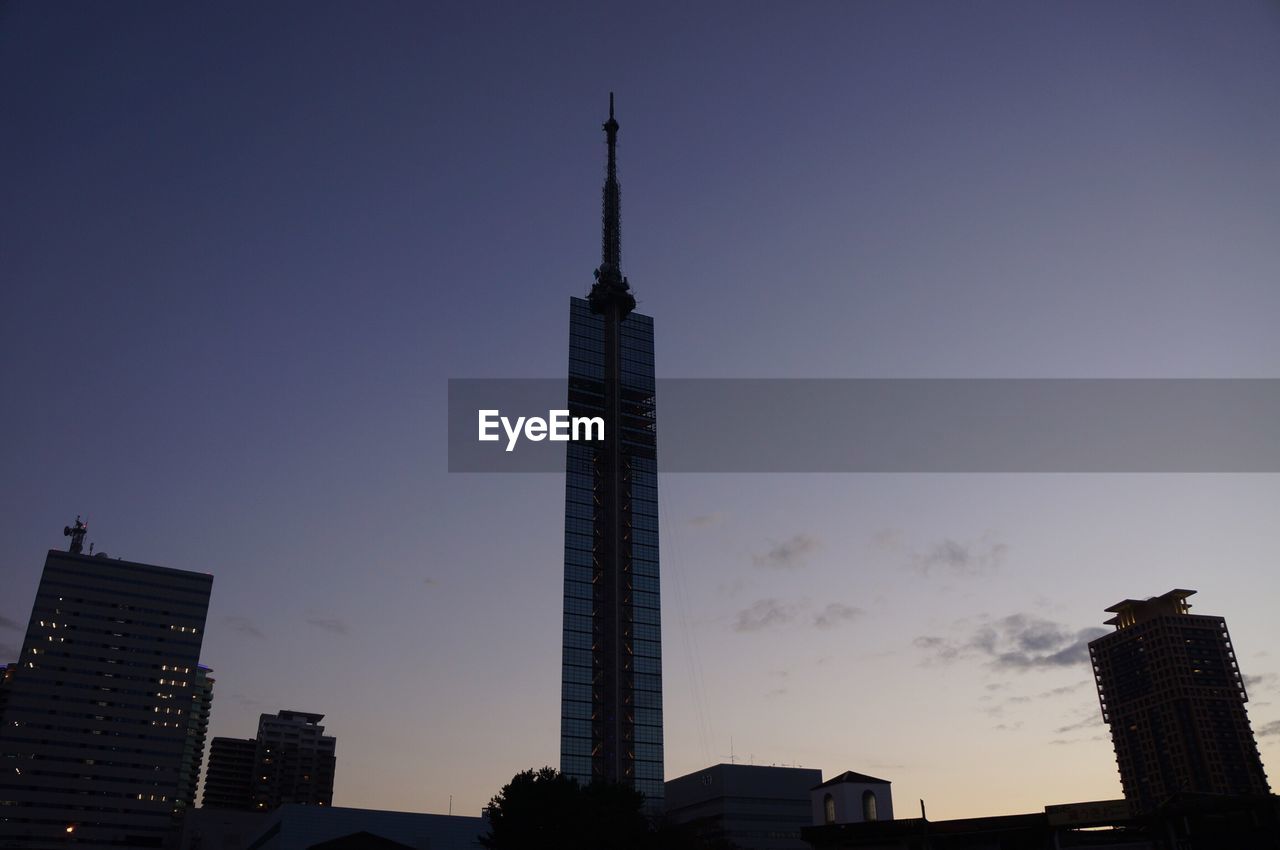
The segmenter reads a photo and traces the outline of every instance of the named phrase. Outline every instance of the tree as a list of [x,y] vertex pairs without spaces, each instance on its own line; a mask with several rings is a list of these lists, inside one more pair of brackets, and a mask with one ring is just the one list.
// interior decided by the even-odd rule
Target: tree
[[616,784],[594,783],[585,787],[551,767],[520,772],[493,797],[487,809],[491,831],[479,841],[490,850],[643,850],[651,846],[651,828],[643,809],[644,796],[631,788]]

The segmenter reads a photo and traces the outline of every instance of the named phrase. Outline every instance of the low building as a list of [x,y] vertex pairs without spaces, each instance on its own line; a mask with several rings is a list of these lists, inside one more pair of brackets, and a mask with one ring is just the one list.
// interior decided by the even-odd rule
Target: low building
[[813,825],[855,823],[894,819],[890,781],[851,771],[847,771],[814,787],[811,792]]
[[1241,796],[1183,795],[1172,799],[1156,813],[1132,814],[1125,799],[1049,806],[1043,812],[939,821],[917,818],[826,824],[803,829],[803,838],[815,850],[1061,850],[1084,847],[1117,850],[1275,850],[1280,844],[1280,799],[1272,795]]
[[390,848],[397,844],[415,850],[480,850],[479,837],[489,831],[485,818],[333,807],[324,807],[289,804],[264,815],[259,834],[243,847],[249,850],[313,850],[337,847]]
[[810,791],[823,777],[818,769],[728,764],[718,765],[665,782],[666,811],[664,819],[667,826],[687,831],[694,843],[704,846],[730,845],[741,850],[806,850],[800,830],[811,823]]

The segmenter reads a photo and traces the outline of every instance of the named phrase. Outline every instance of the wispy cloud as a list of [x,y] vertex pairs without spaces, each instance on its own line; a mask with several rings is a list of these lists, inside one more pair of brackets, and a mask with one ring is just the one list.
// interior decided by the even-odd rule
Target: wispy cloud
[[434,586],[438,584],[438,582],[435,578],[429,577],[423,578],[423,584],[427,586]]
[[1256,733],[1258,737],[1263,737],[1280,736],[1280,720],[1275,720],[1267,723],[1260,727]]
[[1081,719],[1073,723],[1059,727],[1054,732],[1060,735],[1082,730],[1091,729],[1104,725],[1100,712],[1096,712],[1091,714],[1086,715]]
[[0,643],[0,664],[2,664],[17,660],[20,652],[19,647],[4,643]]
[[807,556],[817,549],[819,544],[817,539],[806,534],[797,534],[784,541],[774,544],[765,552],[753,555],[753,560],[756,565],[770,568],[787,569],[799,566]]
[[786,604],[774,599],[763,599],[754,603],[751,607],[738,612],[733,627],[736,632],[753,632],[772,626],[784,624],[793,620],[796,615],[795,605]]
[[1262,692],[1274,690],[1280,682],[1280,678],[1272,673],[1265,673],[1256,675],[1244,674],[1242,678],[1247,690],[1255,692]]
[[842,603],[831,603],[815,616],[814,625],[821,629],[828,629],[856,619],[864,613],[861,609],[849,606]]
[[10,630],[21,631],[22,627],[19,623],[7,617],[0,615],[0,628]]
[[1035,698],[1042,699],[1048,699],[1065,696],[1075,692],[1083,688],[1091,686],[1093,683],[1088,680],[1083,680],[1074,684],[1055,688],[1038,693]]
[[720,525],[726,518],[726,514],[719,512],[713,512],[711,513],[695,516],[688,520],[688,525],[697,528],[705,528]]
[[311,617],[306,620],[306,623],[321,629],[340,635],[346,635],[348,631],[347,625],[341,619],[334,617]]
[[956,639],[934,636],[920,636],[913,642],[916,647],[928,651],[933,662],[950,662],[962,657],[979,657],[996,669],[1006,671],[1064,668],[1086,663],[1088,659],[1087,643],[1108,632],[1101,628],[1072,629],[1065,625],[1026,614],[1018,613],[979,626],[966,636]]
[[927,576],[939,573],[963,577],[986,575],[1000,566],[1008,552],[1008,546],[988,534],[976,541],[963,542],[948,538],[938,541],[922,552],[912,552],[909,557],[910,566],[921,574]]
[[250,618],[238,617],[224,617],[222,622],[229,627],[232,631],[258,639],[264,639],[265,635]]

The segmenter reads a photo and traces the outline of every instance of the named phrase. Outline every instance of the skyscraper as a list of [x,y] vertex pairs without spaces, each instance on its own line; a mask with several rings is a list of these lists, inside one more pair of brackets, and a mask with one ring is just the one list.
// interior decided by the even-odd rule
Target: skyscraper
[[602,261],[587,299],[570,300],[569,407],[572,415],[604,418],[604,441],[567,444],[561,754],[561,771],[581,782],[604,781],[630,785],[645,794],[651,811],[660,812],[663,804],[663,751],[653,319],[633,312],[636,302],[620,266],[620,193],[616,163],[617,131],[611,94],[609,119],[604,125],[608,150],[603,196]]
[[1136,813],[1150,812],[1180,791],[1227,795],[1266,794],[1270,791],[1245,708],[1247,695],[1224,618],[1191,614],[1187,598],[1196,591],[1177,589],[1144,601],[1128,599],[1105,609],[1117,615],[1105,622],[1116,630],[1088,644],[1104,721],[1109,723],[1125,796]]
[[0,732],[0,846],[30,848],[63,846],[72,838],[79,847],[160,847],[188,788],[195,753],[184,759],[192,729],[189,714],[202,688],[198,664],[212,582],[211,575],[79,554],[79,538],[73,537],[72,552],[49,551],[18,662],[9,686],[4,728]]

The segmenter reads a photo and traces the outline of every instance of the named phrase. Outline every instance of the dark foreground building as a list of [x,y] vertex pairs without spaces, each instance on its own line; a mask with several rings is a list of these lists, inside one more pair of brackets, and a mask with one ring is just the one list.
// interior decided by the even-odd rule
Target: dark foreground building
[[572,416],[600,417],[604,423],[603,442],[569,442],[567,450],[561,751],[561,772],[582,782],[607,781],[634,787],[645,795],[651,812],[663,811],[663,748],[653,319],[633,312],[635,302],[620,266],[620,192],[616,169],[617,130],[611,99],[607,133],[608,155],[604,197],[602,261],[588,299],[572,298],[570,308],[569,405]]
[[188,737],[203,735],[203,717],[193,723],[190,713],[207,699],[209,684],[199,675],[198,664],[212,582],[210,575],[70,552],[49,551],[20,655],[8,687],[4,726],[0,731],[0,847],[38,848],[159,847],[179,811],[190,804],[201,753]]
[[803,829],[804,840],[815,850],[1051,850],[1074,848],[1109,848],[1113,850],[1274,850],[1280,846],[1280,799],[1270,795],[1243,797],[1194,795],[1178,795],[1156,811],[1141,815],[1131,814],[1124,800],[1049,806],[1036,813],[938,821],[916,818],[818,826]]
[[1196,591],[1176,589],[1145,601],[1127,599],[1105,610],[1116,615],[1105,622],[1116,630],[1090,643],[1089,648],[1104,720],[1110,727],[1124,793],[1135,813],[1151,812],[1178,794],[1267,795],[1269,788],[1245,707],[1247,695],[1224,618],[1191,614],[1187,598]]

